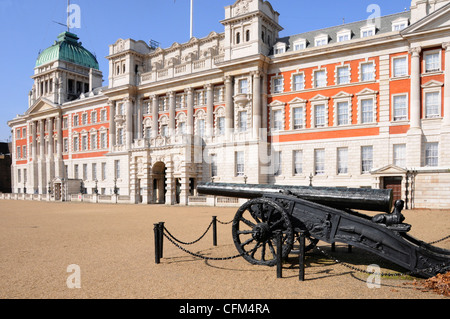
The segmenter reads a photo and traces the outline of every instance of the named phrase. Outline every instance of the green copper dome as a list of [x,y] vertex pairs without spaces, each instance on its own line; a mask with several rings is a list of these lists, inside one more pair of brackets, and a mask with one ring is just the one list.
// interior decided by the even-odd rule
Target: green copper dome
[[78,42],[79,38],[75,34],[68,32],[62,32],[58,37],[54,44],[40,53],[38,58],[36,62],[36,67],[40,66],[53,61],[61,60],[73,63],[82,66],[90,68],[99,69],[99,65],[97,60],[95,56],[81,45],[81,42]]

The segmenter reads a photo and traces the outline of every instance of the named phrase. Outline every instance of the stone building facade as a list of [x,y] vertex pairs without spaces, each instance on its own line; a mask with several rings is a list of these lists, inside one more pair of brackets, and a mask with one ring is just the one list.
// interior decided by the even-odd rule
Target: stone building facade
[[66,32],[60,35],[54,45],[42,52],[37,61],[27,111],[8,122],[13,131],[13,193],[26,193],[23,198],[45,198],[57,200],[107,199],[131,203],[193,204],[207,200],[196,195],[196,183],[210,181],[244,183],[385,188],[393,188],[396,198],[405,199],[407,207],[450,208],[450,67],[446,67],[446,61],[450,61],[450,0],[412,0],[410,11],[281,38],[278,33],[283,30],[278,13],[267,0],[239,0],[225,8],[224,33],[211,32],[206,38],[191,38],[186,44],[175,43],[164,49],[131,39],[120,39],[110,46],[108,84],[104,86],[96,58],[79,43],[76,35]]

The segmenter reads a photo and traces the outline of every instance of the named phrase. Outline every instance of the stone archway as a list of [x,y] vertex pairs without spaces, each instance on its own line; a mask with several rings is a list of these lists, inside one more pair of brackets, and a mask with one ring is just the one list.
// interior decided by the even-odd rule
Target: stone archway
[[161,162],[157,162],[153,165],[152,170],[152,176],[153,198],[153,203],[160,204],[164,204],[165,202],[166,184],[166,168],[167,170],[165,163]]

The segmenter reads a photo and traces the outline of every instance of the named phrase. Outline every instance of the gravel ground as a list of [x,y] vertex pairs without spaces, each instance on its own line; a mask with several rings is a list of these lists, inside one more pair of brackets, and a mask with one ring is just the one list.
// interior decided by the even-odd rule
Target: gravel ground
[[[379,264],[384,272],[403,271],[390,263],[356,248],[349,254],[345,245],[338,245],[332,256],[347,264],[335,263],[316,250],[307,254],[306,281],[298,281],[298,264],[294,255],[283,265],[283,279],[276,278],[276,268],[251,265],[242,258],[218,261],[206,260],[187,254],[166,240],[164,244],[164,257],[159,264],[155,264],[153,224],[163,221],[170,232],[181,241],[190,242],[202,235],[215,215],[219,221],[227,222],[233,219],[236,208],[191,207],[68,203],[56,203],[1,200],[0,208],[0,298],[7,299],[235,299],[449,299],[432,292],[424,292],[412,277],[382,277],[380,288],[367,288],[367,274],[353,270],[345,265],[364,269],[371,264]],[[411,235],[429,243],[450,234],[450,210],[413,210],[404,212],[406,222],[412,224]],[[218,247],[212,246],[212,231],[208,233],[200,242],[185,248],[201,255],[213,257],[226,257],[237,255],[231,236],[231,225],[218,223]],[[70,284],[76,284],[74,271],[69,265],[78,265],[80,288],[69,289]],[[435,245],[450,250],[450,239]],[[329,245],[320,241],[318,246],[331,254]]]

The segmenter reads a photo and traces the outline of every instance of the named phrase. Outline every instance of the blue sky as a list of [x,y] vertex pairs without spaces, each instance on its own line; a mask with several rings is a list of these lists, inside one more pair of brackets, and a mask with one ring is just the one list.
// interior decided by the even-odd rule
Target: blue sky
[[[67,0],[0,0],[0,141],[6,141],[11,137],[10,129],[6,123],[17,115],[25,113],[28,107],[28,95],[33,83],[31,77],[39,51],[51,46],[59,33],[65,31],[64,27],[54,22],[66,23],[66,14]],[[131,38],[148,42],[152,39],[160,42],[163,49],[175,42],[182,43],[189,41],[190,0],[130,0],[126,1],[112,0],[73,0],[70,2],[81,6],[81,28],[70,30],[78,35],[84,47],[96,54],[106,85],[108,76],[108,63],[106,59],[110,45],[120,38]],[[367,19],[373,12],[367,12],[368,5],[378,4],[382,16],[400,12],[410,8],[411,0],[315,0],[271,0],[272,7],[280,13],[280,25],[285,29],[281,32],[280,37],[342,24],[344,18],[347,23]],[[194,36],[199,38],[207,36],[211,31],[223,32],[223,26],[219,23],[224,17],[224,7],[233,4],[236,0],[194,0]]]

